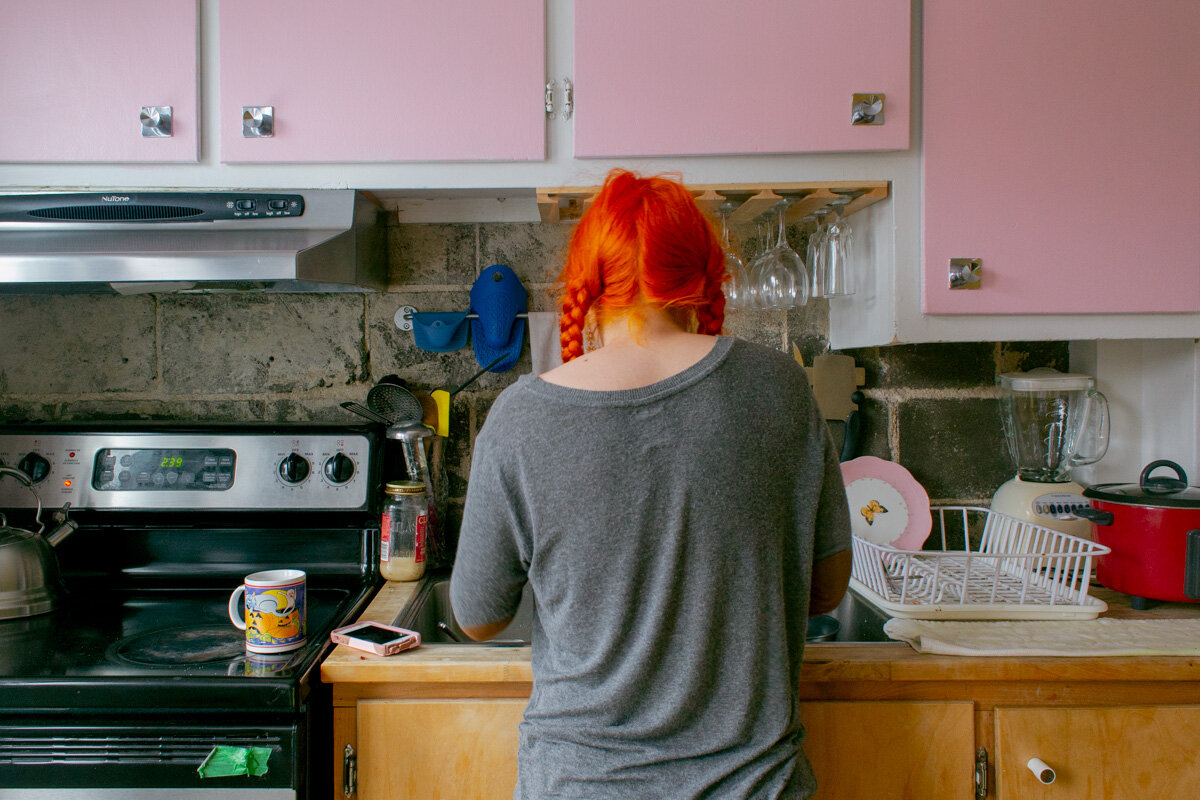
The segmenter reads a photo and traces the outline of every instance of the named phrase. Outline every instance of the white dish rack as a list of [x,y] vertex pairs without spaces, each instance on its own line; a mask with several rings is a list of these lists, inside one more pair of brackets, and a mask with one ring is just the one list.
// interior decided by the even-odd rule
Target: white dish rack
[[[1094,557],[1108,553],[1110,549],[1085,539],[1059,532],[979,507],[963,506],[933,507],[934,530],[941,530],[942,550],[905,551],[853,537],[852,589],[893,617],[934,619],[1091,619],[1108,609],[1106,603],[1088,595]],[[969,543],[969,532],[983,528],[977,550],[949,550],[948,532]]]

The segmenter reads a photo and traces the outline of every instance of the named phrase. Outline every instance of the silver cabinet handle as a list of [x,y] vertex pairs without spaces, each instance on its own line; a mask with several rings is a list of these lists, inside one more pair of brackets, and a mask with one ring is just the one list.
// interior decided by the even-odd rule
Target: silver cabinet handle
[[140,111],[141,133],[142,137],[173,137],[173,106],[142,106]]
[[958,258],[952,258],[949,262],[949,288],[953,290],[967,289],[972,290],[981,288],[982,282],[982,265],[980,259]]
[[876,93],[854,93],[852,97],[852,110],[851,125],[884,125],[884,117],[885,95]]
[[356,755],[352,745],[347,744],[343,753],[343,794],[345,798],[350,798],[356,793],[357,785]]
[[273,106],[243,106],[242,113],[242,133],[245,138],[265,138],[274,136],[273,126],[274,111]]

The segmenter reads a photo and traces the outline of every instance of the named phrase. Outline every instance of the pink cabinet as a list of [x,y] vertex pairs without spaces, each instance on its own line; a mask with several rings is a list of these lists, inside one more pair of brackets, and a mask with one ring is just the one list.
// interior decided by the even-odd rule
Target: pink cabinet
[[[923,311],[927,314],[1077,314],[1097,312],[1195,312],[1200,308],[1200,54],[1194,39],[1200,27],[1200,4],[1193,0],[1093,0],[1087,4],[1062,0],[925,0],[923,90]],[[948,265],[951,258],[980,259],[982,280],[978,291],[948,289]]]
[[[90,0],[4,0],[0,15],[0,162],[196,162],[199,157],[197,0],[124,0],[115,3]],[[142,107],[169,107],[171,135],[143,135]],[[153,128],[154,112],[147,113],[148,134],[165,133],[164,127]]]
[[[325,0],[226,0],[220,6],[220,160],[224,162],[332,162],[541,160],[545,158],[545,13],[543,0],[456,0],[447,3],[422,0],[358,0],[336,3]],[[243,131],[243,107],[272,108],[273,136],[246,136]]]
[[[909,148],[910,109],[911,13],[909,0],[630,0],[574,0],[574,156],[599,157],[902,150]],[[884,94],[883,125],[852,125],[853,94]]]

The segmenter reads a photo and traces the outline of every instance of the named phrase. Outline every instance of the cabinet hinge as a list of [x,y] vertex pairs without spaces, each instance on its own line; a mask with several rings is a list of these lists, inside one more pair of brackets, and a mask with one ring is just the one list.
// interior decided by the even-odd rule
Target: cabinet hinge
[[[564,78],[562,82],[563,88],[563,110],[562,117],[563,121],[572,119],[574,100],[573,93],[573,84],[569,78]],[[555,116],[555,94],[558,84],[554,79],[545,84],[544,93],[544,107],[547,118],[552,120]]]
[[976,754],[974,771],[975,791],[974,795],[977,800],[982,800],[988,796],[988,754],[985,748],[979,747]]
[[355,795],[357,788],[357,779],[356,754],[352,745],[347,744],[344,750],[343,757],[343,793],[345,798],[349,798]]

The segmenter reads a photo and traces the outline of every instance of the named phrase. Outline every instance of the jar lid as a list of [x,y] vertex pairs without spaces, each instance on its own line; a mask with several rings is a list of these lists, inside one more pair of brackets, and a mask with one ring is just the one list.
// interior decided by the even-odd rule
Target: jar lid
[[1094,378],[1086,374],[1070,373],[1062,373],[1051,368],[1042,367],[1025,372],[1008,372],[1000,375],[1000,382],[1003,387],[1012,391],[1021,392],[1086,390],[1094,387],[1095,383]]
[[386,493],[390,495],[399,495],[423,493],[426,488],[424,482],[414,481],[397,481],[387,483],[385,489]]

